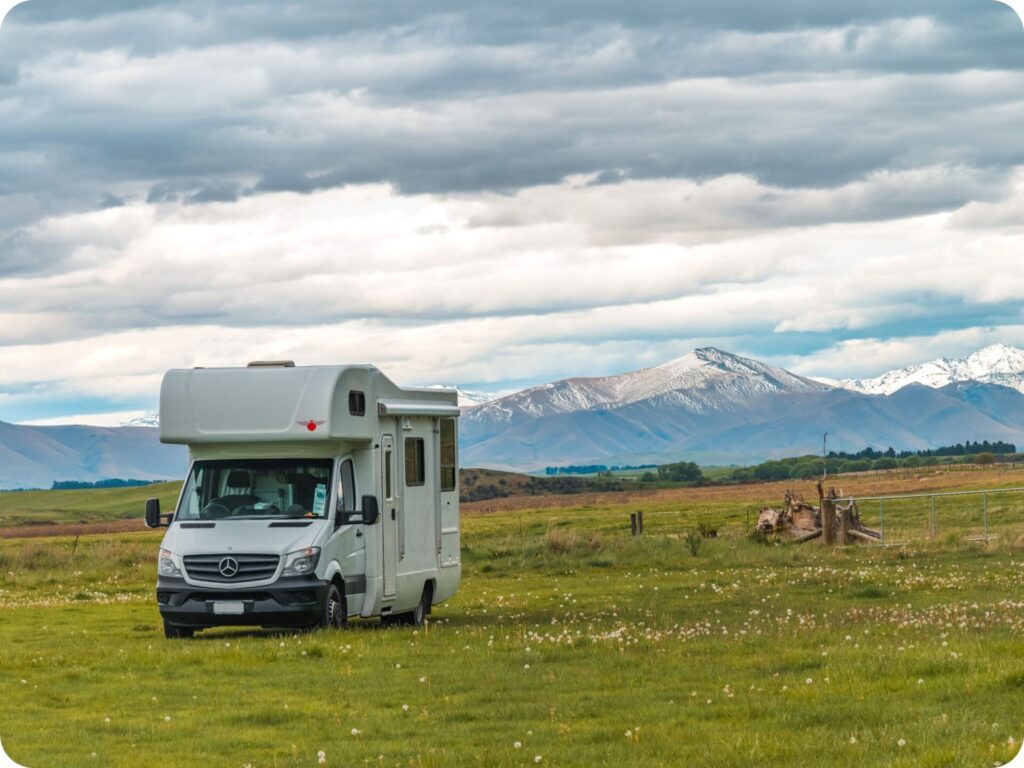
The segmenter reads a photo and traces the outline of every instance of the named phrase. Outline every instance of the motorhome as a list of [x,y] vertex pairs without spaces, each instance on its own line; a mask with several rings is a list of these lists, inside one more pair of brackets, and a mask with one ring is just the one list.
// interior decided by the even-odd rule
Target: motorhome
[[174,513],[164,515],[155,499],[146,502],[146,524],[151,527],[168,527],[159,552],[156,595],[166,637],[190,637],[198,630],[225,625],[341,628],[350,617],[380,617],[386,622],[421,624],[434,606],[455,594],[461,574],[457,442],[458,403],[455,390],[399,388],[372,365],[296,367],[292,362],[258,362],[245,367],[171,370],[163,378],[160,397],[160,441],[188,446],[189,468]]

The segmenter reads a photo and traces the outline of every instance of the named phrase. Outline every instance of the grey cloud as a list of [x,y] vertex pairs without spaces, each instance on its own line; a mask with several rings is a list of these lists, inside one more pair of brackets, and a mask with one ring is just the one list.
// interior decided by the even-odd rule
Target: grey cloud
[[[201,203],[278,190],[306,192],[354,183],[387,182],[408,193],[503,191],[556,182],[571,174],[593,174],[598,182],[658,178],[710,179],[739,172],[785,188],[841,186],[876,171],[961,164],[989,170],[992,182],[983,199],[1001,192],[1000,171],[1024,161],[1024,134],[1003,105],[1021,88],[1021,79],[975,87],[955,73],[976,70],[1024,71],[1024,38],[1010,9],[987,0],[873,2],[794,0],[782,3],[659,2],[619,5],[586,2],[481,4],[460,0],[406,3],[61,0],[35,0],[16,10],[0,41],[0,71],[19,70],[0,90],[0,168],[12,153],[44,158],[0,192],[35,195],[41,202],[33,215],[92,207],[100,196],[124,197],[123,186],[145,184],[153,201]],[[958,206],[965,196],[951,187],[899,202],[898,208],[922,212]],[[124,66],[103,58],[125,54]]]

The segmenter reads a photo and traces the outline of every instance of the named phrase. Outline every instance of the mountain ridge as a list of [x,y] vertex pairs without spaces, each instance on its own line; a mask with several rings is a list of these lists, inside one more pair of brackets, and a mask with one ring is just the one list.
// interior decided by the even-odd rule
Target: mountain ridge
[[[965,380],[934,387],[911,381],[886,395],[861,392],[804,377],[764,363],[707,346],[659,366],[607,377],[565,379],[530,388],[463,412],[460,430],[465,464],[516,469],[532,469],[561,464],[683,458],[726,463],[742,463],[819,450],[824,431],[850,449],[895,445],[903,449],[931,448],[969,438],[1002,439],[1020,443],[1024,436],[1024,393],[1002,384]],[[988,349],[980,363],[1006,358],[1002,347]]]
[[889,371],[873,378],[861,379],[839,379],[815,378],[820,382],[866,394],[892,394],[902,388],[915,383],[935,388],[939,388],[955,382],[975,381],[1011,387],[1024,393],[1024,351],[1005,344],[994,344],[977,351],[965,358],[953,358],[943,357],[927,362]]

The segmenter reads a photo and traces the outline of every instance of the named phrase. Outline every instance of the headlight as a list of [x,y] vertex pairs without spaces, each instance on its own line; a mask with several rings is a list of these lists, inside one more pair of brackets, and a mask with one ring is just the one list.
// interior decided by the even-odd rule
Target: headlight
[[161,549],[158,562],[158,571],[159,575],[171,577],[182,577],[180,558],[174,553],[165,549]]
[[320,554],[320,548],[312,547],[295,552],[289,554],[285,556],[285,565],[281,576],[297,576],[306,575],[314,572],[318,562]]

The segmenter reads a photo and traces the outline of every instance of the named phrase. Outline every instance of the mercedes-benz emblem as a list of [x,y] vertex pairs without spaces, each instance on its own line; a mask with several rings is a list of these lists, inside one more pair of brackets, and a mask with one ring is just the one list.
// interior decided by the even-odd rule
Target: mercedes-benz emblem
[[230,578],[236,575],[239,570],[239,565],[237,560],[232,557],[224,557],[219,563],[218,567],[221,574],[226,578]]

